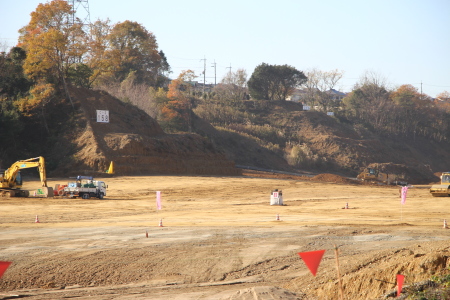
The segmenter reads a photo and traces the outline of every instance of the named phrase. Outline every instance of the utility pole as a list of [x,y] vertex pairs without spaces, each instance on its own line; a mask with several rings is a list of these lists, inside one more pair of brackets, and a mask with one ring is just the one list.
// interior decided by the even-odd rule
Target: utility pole
[[420,94],[421,94],[420,100],[424,99],[423,98],[422,87],[422,80],[421,83],[421,90]]
[[216,86],[216,63],[214,59],[214,64],[213,62],[212,67],[214,67],[214,74],[215,76],[214,75],[215,81],[214,85]]
[[230,67],[227,67],[228,70],[229,68],[229,81],[231,81],[231,72],[232,66],[231,68],[231,64],[230,62]]
[[205,92],[206,76],[206,58],[204,55],[204,59],[200,59],[204,61],[204,68],[203,75],[204,79],[203,86],[203,95]]

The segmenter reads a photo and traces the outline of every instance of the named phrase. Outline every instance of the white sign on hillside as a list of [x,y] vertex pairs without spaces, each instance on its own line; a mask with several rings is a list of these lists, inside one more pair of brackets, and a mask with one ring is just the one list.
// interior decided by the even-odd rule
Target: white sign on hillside
[[308,106],[304,105],[303,108],[304,111],[306,111],[310,110],[310,106]]
[[330,116],[334,116],[334,112],[327,112],[327,115]]
[[108,123],[109,123],[109,111],[107,110],[96,110],[97,114],[97,122]]

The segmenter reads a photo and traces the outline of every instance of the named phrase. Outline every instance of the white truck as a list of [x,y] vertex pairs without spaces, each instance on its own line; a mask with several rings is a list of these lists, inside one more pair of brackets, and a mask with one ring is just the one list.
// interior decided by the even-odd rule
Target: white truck
[[91,176],[76,176],[76,182],[69,182],[67,186],[64,187],[62,195],[72,198],[76,197],[80,197],[84,199],[88,199],[92,197],[97,197],[95,198],[103,199],[106,195],[106,191],[108,187],[105,182],[96,180]]

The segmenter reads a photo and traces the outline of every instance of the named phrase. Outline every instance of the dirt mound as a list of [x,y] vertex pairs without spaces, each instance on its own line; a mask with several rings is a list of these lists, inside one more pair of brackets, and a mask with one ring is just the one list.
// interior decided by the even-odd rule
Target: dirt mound
[[[115,171],[117,175],[184,174],[207,175],[239,175],[240,171],[234,167],[234,163],[226,158],[224,153],[217,150],[209,141],[202,137],[194,134],[176,135],[165,134],[157,122],[143,111],[132,105],[123,102],[104,92],[85,89],[79,89],[71,88],[71,96],[77,110],[77,125],[78,129],[72,141],[73,145],[75,162],[63,166],[57,171],[52,176],[103,173],[107,170],[111,161],[115,162]],[[96,122],[96,110],[109,110],[110,123],[102,123]]]
[[310,178],[309,176],[305,175],[297,175],[284,173],[280,172],[276,172],[262,171],[246,169],[242,169],[242,175],[245,176],[257,178],[267,178],[282,179],[303,180],[309,180]]
[[354,184],[360,183],[359,181],[351,179],[341,176],[333,174],[325,173],[324,174],[320,174],[313,177],[309,180],[316,181],[321,181],[337,183]]
[[[430,279],[434,275],[444,276],[449,273],[448,268],[449,264],[447,248],[442,248],[429,253],[419,245],[417,248],[406,248],[398,250],[393,253],[384,252],[375,254],[372,258],[363,262],[353,270],[342,277],[342,282],[345,293],[349,299],[383,299],[379,296],[391,294],[392,298],[395,298],[396,281],[395,274],[400,274],[405,275],[405,285],[404,292],[407,293],[410,284]],[[338,281],[333,281],[325,284],[317,293],[320,299],[338,299]]]

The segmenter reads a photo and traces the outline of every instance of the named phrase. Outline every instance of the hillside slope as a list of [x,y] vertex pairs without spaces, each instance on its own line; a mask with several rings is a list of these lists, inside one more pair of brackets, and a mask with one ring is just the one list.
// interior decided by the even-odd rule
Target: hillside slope
[[[101,173],[107,169],[111,161],[114,161],[116,174],[125,175],[177,174],[208,175],[237,175],[241,172],[234,166],[234,162],[227,159],[224,154],[216,150],[209,141],[195,134],[175,135],[165,134],[156,121],[141,110],[117,99],[104,92],[72,88],[70,92],[76,109],[76,127],[69,133],[73,159],[60,164],[52,175],[67,175]],[[96,123],[96,110],[109,110],[110,123]]]
[[[272,169],[295,171],[296,170],[306,170],[316,172],[331,172],[354,177],[365,167],[375,163],[390,163],[399,165],[402,173],[410,183],[429,183],[439,180],[433,173],[450,170],[450,160],[446,159],[450,154],[450,145],[446,142],[437,143],[418,136],[412,139],[399,136],[391,137],[377,135],[364,126],[347,123],[334,116],[327,116],[324,112],[312,111],[303,111],[300,104],[289,102],[268,102],[263,105],[257,105],[251,101],[246,101],[245,113],[254,116],[250,124],[230,124],[223,128],[216,128],[216,130],[205,130],[203,126],[197,127],[197,132],[210,138],[216,146],[224,150],[229,158],[233,159],[237,164]],[[288,159],[296,145],[302,151],[302,159],[288,165]],[[274,137],[270,140],[264,139],[260,132],[263,127],[271,130]],[[267,149],[271,147],[276,150]]]

